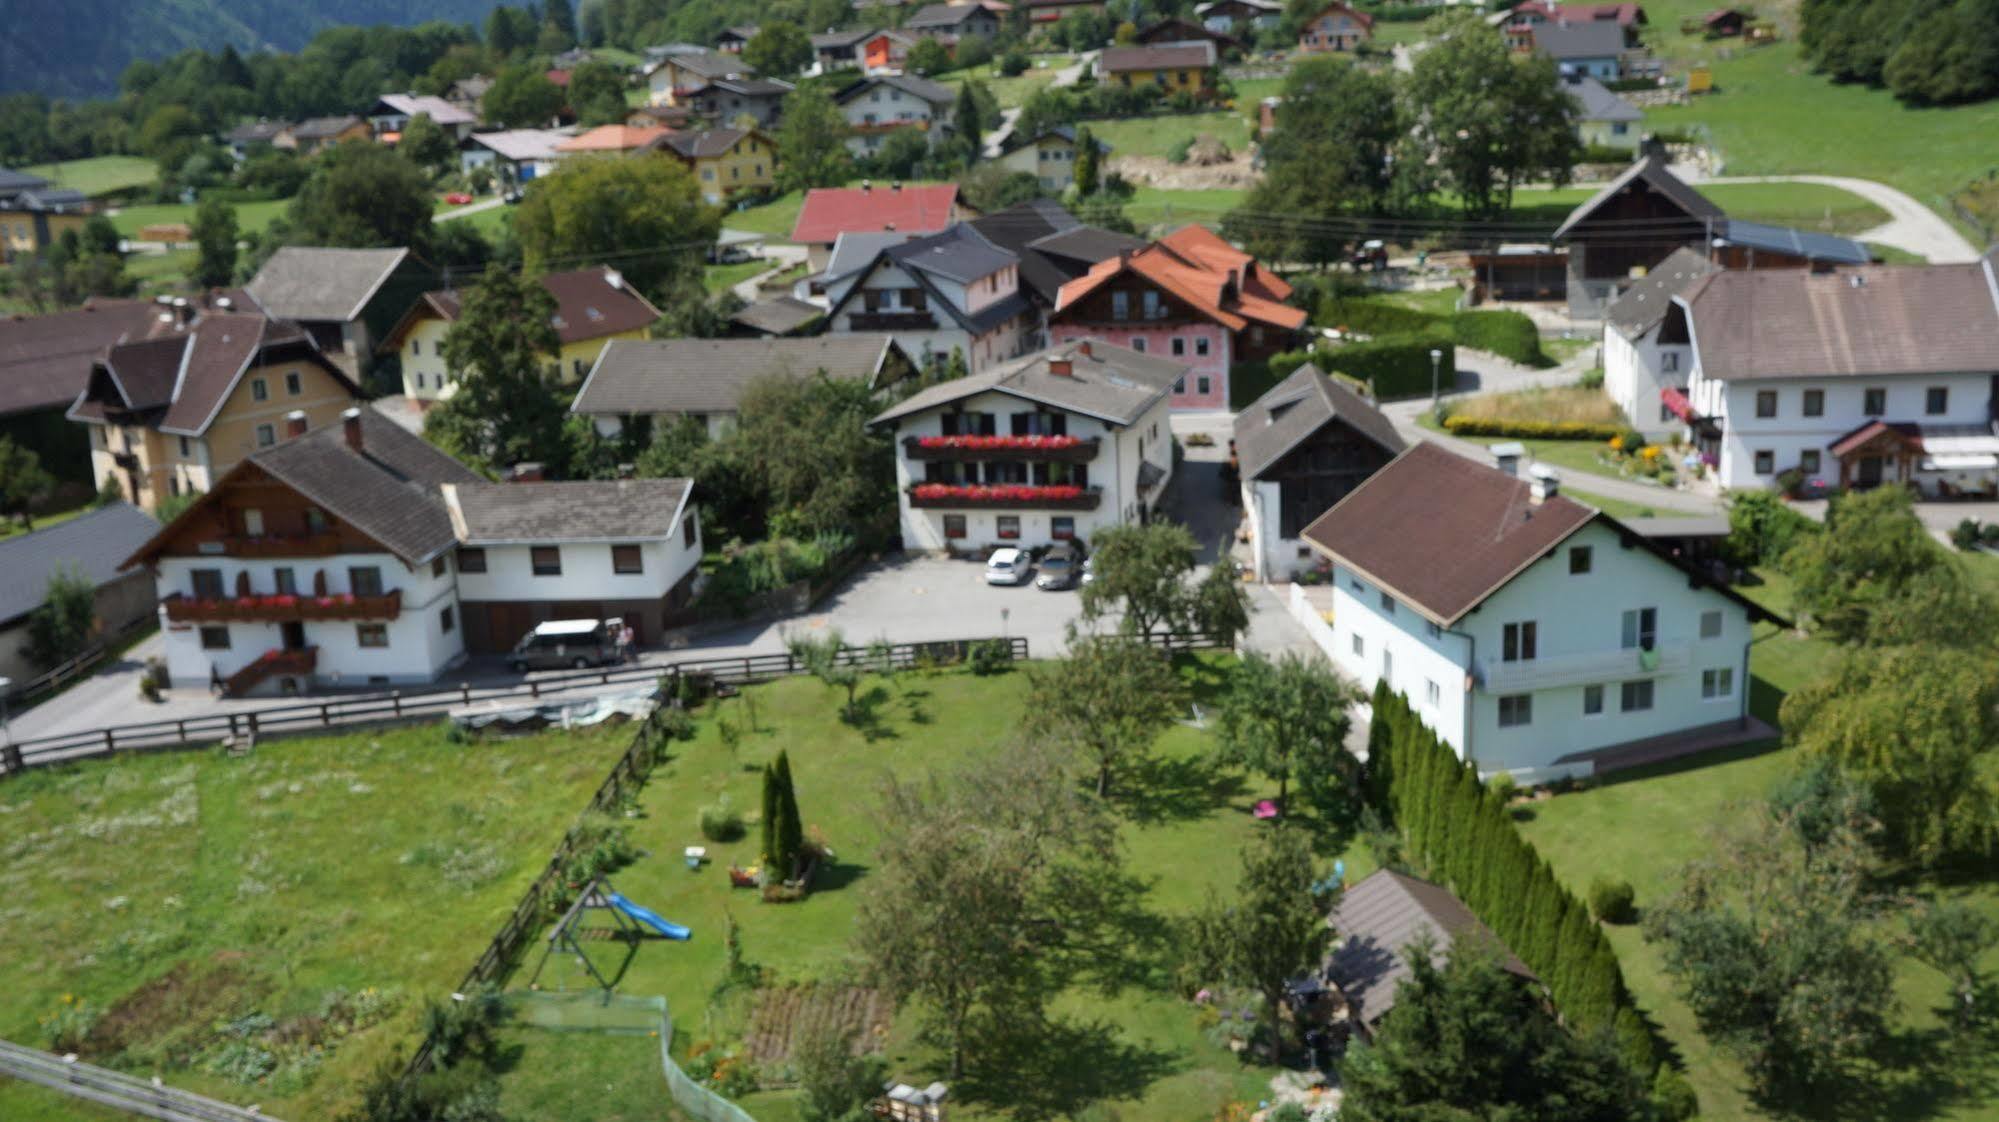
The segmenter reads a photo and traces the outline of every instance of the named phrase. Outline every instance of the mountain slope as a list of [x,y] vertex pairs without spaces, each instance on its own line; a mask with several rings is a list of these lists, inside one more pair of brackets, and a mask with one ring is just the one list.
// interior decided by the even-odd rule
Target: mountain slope
[[432,20],[479,24],[501,0],[61,0],[0,0],[0,26],[10,29],[0,40],[0,93],[26,90],[73,99],[115,94],[118,77],[133,60],[165,57],[190,47],[297,50],[316,32],[333,25],[417,24]]

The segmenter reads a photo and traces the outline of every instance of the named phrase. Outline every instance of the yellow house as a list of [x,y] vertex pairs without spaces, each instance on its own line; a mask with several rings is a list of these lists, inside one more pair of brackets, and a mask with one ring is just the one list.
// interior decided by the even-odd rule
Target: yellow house
[[55,243],[65,231],[75,231],[80,235],[86,220],[88,201],[81,191],[53,187],[40,177],[0,167],[0,264],[19,256],[37,254]]
[[289,127],[279,133],[272,141],[274,147],[292,149],[303,155],[311,155],[339,143],[372,140],[374,135],[372,126],[361,117],[350,116],[311,118]]
[[671,132],[654,142],[654,147],[679,159],[695,175],[705,201],[716,205],[740,191],[769,189],[774,186],[777,154],[774,142],[759,130],[730,127],[694,132]]
[[67,416],[89,426],[94,479],[116,485],[135,505],[151,512],[167,497],[209,490],[220,477],[248,455],[333,420],[359,400],[359,389],[296,324],[233,310],[217,310],[182,325],[174,312],[155,337],[112,345],[94,362],[87,384]]
[[[594,364],[603,347],[613,339],[642,340],[661,313],[608,266],[546,275],[539,281],[557,302],[553,323],[561,345],[548,370],[551,377],[562,382],[578,382]],[[377,353],[399,355],[404,394],[421,406],[450,397],[455,391],[459,374],[444,362],[443,341],[462,310],[462,294],[454,289],[423,294],[384,338]]]
[[1098,79],[1107,84],[1128,88],[1153,85],[1168,93],[1203,94],[1211,88],[1211,73],[1217,62],[1216,48],[1212,39],[1164,44],[1110,48],[1103,51],[1098,62]]

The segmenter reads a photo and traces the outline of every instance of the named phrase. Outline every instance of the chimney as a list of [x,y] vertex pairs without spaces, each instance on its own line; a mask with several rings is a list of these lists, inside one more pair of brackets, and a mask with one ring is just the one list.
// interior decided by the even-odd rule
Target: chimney
[[1535,464],[1530,472],[1530,502],[1535,505],[1540,505],[1559,494],[1559,476],[1555,469],[1545,464]]
[[624,284],[624,279],[621,273],[613,269],[606,269],[603,275],[607,284],[614,289],[622,289]]
[[1090,340],[1083,340],[1078,345],[1075,352],[1086,358],[1094,357],[1093,356]]
[[1492,445],[1489,449],[1494,459],[1494,466],[1500,471],[1509,476],[1518,476],[1518,465],[1525,452],[1524,445],[1516,441]]
[[1073,377],[1073,367],[1071,361],[1066,359],[1051,359],[1048,363],[1049,372],[1053,375],[1061,377]]
[[303,410],[295,410],[285,415],[285,429],[287,439],[291,439],[304,435],[308,428],[307,416]]
[[538,462],[522,462],[514,465],[507,471],[507,482],[536,482],[543,481],[545,476],[544,465]]
[[345,444],[356,453],[364,452],[364,447],[360,407],[352,407],[341,414]]

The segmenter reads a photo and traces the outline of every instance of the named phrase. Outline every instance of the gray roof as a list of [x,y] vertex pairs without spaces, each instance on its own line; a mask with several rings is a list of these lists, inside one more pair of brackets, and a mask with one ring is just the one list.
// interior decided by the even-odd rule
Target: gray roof
[[594,542],[630,542],[667,539],[677,532],[682,511],[694,484],[687,478],[598,481],[445,484],[441,491],[459,540],[471,546],[523,543]]
[[1258,478],[1294,448],[1334,420],[1342,421],[1392,455],[1401,451],[1404,445],[1391,422],[1373,405],[1345,385],[1305,363],[1237,416],[1234,431],[1241,478]]
[[276,251],[244,289],[272,317],[309,321],[348,321],[357,318],[375,293],[409,254],[408,248],[358,249],[286,246]]
[[386,94],[378,98],[377,106],[386,106],[394,113],[408,116],[427,115],[438,125],[469,125],[477,123],[477,117],[462,108],[438,96],[407,93],[403,94]]
[[238,125],[223,135],[226,140],[245,143],[270,141],[287,128],[288,124],[282,121],[261,120]]
[[1464,904],[1443,887],[1384,868],[1345,889],[1328,920],[1338,941],[1327,960],[1327,977],[1358,1010],[1364,1023],[1374,1024],[1393,1007],[1399,985],[1413,973],[1403,951],[1426,937],[1431,942],[1432,962],[1441,965],[1455,941],[1485,941],[1500,954],[1502,968],[1523,978],[1534,979],[1534,975]]
[[1696,281],[1718,269],[1699,251],[1682,246],[1626,289],[1606,310],[1606,320],[1628,338],[1635,339],[1657,326],[1669,311],[1672,297],[1686,290]]
[[810,36],[810,42],[815,50],[852,48],[876,34],[876,29],[867,29],[852,29],[844,31],[831,31]]
[[835,280],[867,268],[878,258],[883,250],[921,235],[907,231],[885,230],[843,231],[836,239],[823,276],[829,280]]
[[1588,121],[1635,122],[1642,119],[1643,113],[1593,77],[1576,76],[1566,79],[1563,88],[1577,104],[1579,119]]
[[26,190],[36,190],[48,186],[47,180],[26,172],[0,167],[0,193],[11,193]]
[[906,20],[903,25],[905,29],[958,27],[984,12],[989,18],[997,19],[988,9],[977,3],[959,3],[953,4],[939,3],[925,6]]
[[572,413],[612,416],[735,412],[745,389],[758,378],[769,375],[809,375],[822,371],[829,377],[873,381],[893,359],[908,363],[890,336],[852,334],[806,338],[724,339],[614,340],[607,344],[575,397]]
[[460,144],[460,148],[483,147],[510,161],[533,160],[556,160],[564,155],[557,146],[568,138],[564,133],[538,129],[511,129],[471,134]]
[[1571,23],[1544,22],[1533,27],[1533,39],[1536,50],[1556,60],[1615,57],[1625,50],[1625,31],[1613,20],[1588,20]]
[[120,501],[49,527],[0,541],[0,625],[9,624],[42,605],[49,578],[60,571],[77,570],[97,588],[118,578],[121,562],[158,532],[160,525],[151,515]]
[[[1640,184],[1666,197],[1693,218],[1724,220],[1725,214],[1717,205],[1668,171],[1663,159],[1655,153],[1647,153],[1569,214],[1551,237],[1558,242],[1597,209],[1634,184]],[[1614,24],[1606,21],[1599,25],[1614,28]]]
[[1717,514],[1709,516],[1686,516],[1635,518],[1624,521],[1624,525],[1645,538],[1654,539],[1691,538],[1725,538],[1732,532],[1726,515]]
[[1051,256],[1063,257],[1092,264],[1117,256],[1120,252],[1135,252],[1148,244],[1145,240],[1116,231],[1088,226],[1080,226],[1051,234],[1030,243],[1032,249]]
[[890,246],[884,251],[890,258],[906,268],[917,269],[963,284],[968,284],[1019,262],[1015,255],[995,245],[969,224],[961,223],[943,231]]
[[824,309],[814,304],[787,296],[782,296],[746,305],[730,319],[732,323],[769,335],[787,335],[825,315]]
[[1718,237],[1729,244],[1756,250],[1764,250],[1803,257],[1815,261],[1858,265],[1871,263],[1873,257],[1860,242],[1835,235],[1798,230],[1793,228],[1729,218],[1718,230]]
[[754,77],[727,77],[712,80],[689,96],[698,96],[707,89],[719,89],[747,97],[781,98],[796,88],[792,83],[780,80]]
[[741,76],[754,75],[755,70],[736,55],[703,51],[698,53],[678,53],[667,56],[665,61],[708,80],[736,75]]
[[318,139],[332,137],[364,123],[361,118],[352,115],[308,118],[292,128],[292,133],[295,138],[308,139]]
[[854,83],[836,94],[834,99],[841,104],[847,104],[878,85],[891,87],[913,95],[935,106],[948,105],[955,101],[956,93],[952,87],[915,75],[886,74],[869,77]]
[[[1171,392],[1172,385],[1190,369],[1188,365],[1095,340],[1080,340],[1062,344],[966,376],[924,389],[875,417],[870,424],[884,424],[986,392],[1002,392],[1044,405],[1092,416],[1115,425],[1131,425]],[[1051,363],[1067,360],[1070,373],[1056,373]]]

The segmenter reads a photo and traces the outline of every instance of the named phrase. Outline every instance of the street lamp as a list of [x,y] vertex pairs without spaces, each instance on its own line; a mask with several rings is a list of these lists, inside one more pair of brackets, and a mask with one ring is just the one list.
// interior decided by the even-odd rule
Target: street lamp
[[1439,349],[1433,348],[1429,352],[1432,368],[1432,415],[1436,413],[1440,406],[1440,364],[1443,352]]

